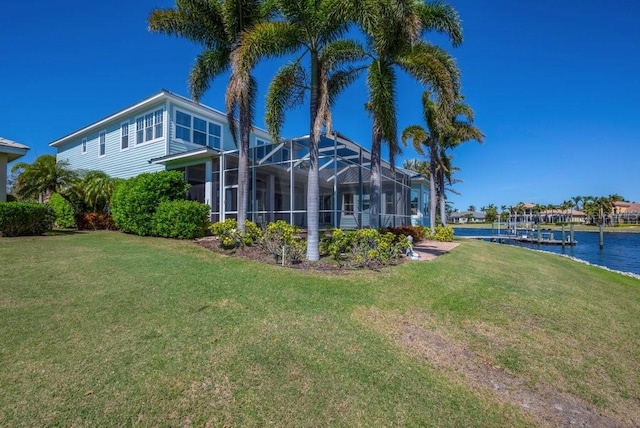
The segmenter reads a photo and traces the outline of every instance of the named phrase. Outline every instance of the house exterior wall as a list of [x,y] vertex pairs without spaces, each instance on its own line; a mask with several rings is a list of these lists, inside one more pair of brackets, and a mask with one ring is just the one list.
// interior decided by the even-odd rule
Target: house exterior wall
[[[149,159],[164,156],[166,152],[166,111],[164,102],[123,118],[117,118],[106,122],[97,130],[92,130],[85,133],[81,132],[70,142],[58,147],[58,151],[56,156],[58,161],[67,161],[72,169],[81,170],[100,170],[115,178],[129,178],[147,172],[155,172],[165,169],[162,165],[149,163]],[[136,119],[161,110],[164,119],[162,136],[138,143],[136,141]],[[122,127],[124,123],[128,124],[128,148],[122,149]],[[105,133],[105,140],[104,155],[100,155],[100,139],[103,132]],[[86,149],[83,151],[83,142],[86,138]]]

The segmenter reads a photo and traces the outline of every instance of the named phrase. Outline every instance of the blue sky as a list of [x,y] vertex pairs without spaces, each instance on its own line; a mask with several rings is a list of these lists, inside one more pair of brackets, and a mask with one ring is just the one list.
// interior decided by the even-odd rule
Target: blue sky
[[[640,1],[614,0],[608,2],[565,0],[512,1],[501,0],[451,1],[462,17],[465,40],[461,47],[451,49],[446,39],[434,35],[429,39],[448,49],[457,59],[462,71],[463,94],[476,113],[476,124],[486,135],[485,144],[467,143],[453,151],[455,165],[462,169],[455,175],[465,182],[455,186],[462,196],[451,196],[454,207],[464,211],[469,205],[511,205],[520,202],[557,203],[576,195],[605,195],[617,193],[632,201],[640,201],[640,146],[638,139],[640,84]],[[200,47],[185,40],[147,32],[146,18],[152,8],[174,6],[172,0],[95,2],[35,0],[5,4],[0,19],[0,135],[32,147],[25,161],[29,162],[42,154],[55,152],[47,143],[165,88],[187,96],[186,78]],[[362,80],[343,93],[334,110],[334,127],[366,147],[370,147],[370,119],[363,110],[367,92]],[[423,88],[400,75],[398,95],[399,131],[410,124],[421,124],[420,95]],[[260,88],[256,125],[263,127],[263,99],[269,80],[281,62],[263,63],[257,70]],[[308,111],[302,108],[289,114],[283,135],[289,137],[308,133]],[[226,78],[216,80],[202,102],[222,110]],[[417,156],[412,148],[406,148],[400,161]]]

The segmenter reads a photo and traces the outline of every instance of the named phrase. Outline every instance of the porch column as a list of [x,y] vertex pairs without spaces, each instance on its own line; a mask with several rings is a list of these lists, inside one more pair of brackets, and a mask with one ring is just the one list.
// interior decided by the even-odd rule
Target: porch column
[[6,187],[7,183],[6,179],[7,175],[7,170],[8,156],[4,153],[0,153],[0,202],[5,202],[7,194],[6,193]]
[[213,206],[213,176],[212,178],[213,170],[213,162],[211,158],[205,162],[205,189],[204,202],[212,208]]

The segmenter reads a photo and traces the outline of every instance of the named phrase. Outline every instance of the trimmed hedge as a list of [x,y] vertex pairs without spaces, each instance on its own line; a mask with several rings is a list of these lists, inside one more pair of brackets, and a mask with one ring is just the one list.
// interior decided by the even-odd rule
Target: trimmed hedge
[[164,202],[179,200],[184,200],[189,187],[182,172],[176,171],[163,171],[154,173],[145,173],[121,182],[117,186],[112,196],[111,203],[111,210],[114,222],[119,230],[144,236],[153,234],[153,217],[159,205]]
[[153,231],[154,235],[168,238],[191,239],[204,236],[206,231],[209,226],[209,219],[210,207],[197,201],[179,200],[162,202],[158,207],[153,218]]
[[55,225],[59,228],[72,228],[76,226],[76,222],[74,216],[74,208],[70,202],[56,192],[50,197],[49,204],[54,212],[55,218]]
[[56,215],[48,204],[43,204],[20,202],[0,202],[0,236],[11,237],[19,236],[40,235],[52,229]]

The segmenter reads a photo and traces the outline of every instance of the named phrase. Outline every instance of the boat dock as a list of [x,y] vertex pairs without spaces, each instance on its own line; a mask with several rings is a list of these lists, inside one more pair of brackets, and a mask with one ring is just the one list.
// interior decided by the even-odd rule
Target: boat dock
[[511,242],[516,242],[543,245],[560,245],[573,246],[577,244],[577,241],[573,240],[568,236],[566,240],[556,239],[555,238],[553,233],[542,232],[540,237],[538,238],[537,234],[520,234],[522,235],[506,234],[480,235],[474,236],[457,236],[458,238],[467,239],[471,239],[486,240],[492,242],[506,243]]

